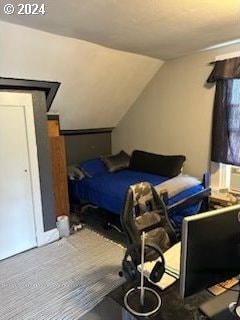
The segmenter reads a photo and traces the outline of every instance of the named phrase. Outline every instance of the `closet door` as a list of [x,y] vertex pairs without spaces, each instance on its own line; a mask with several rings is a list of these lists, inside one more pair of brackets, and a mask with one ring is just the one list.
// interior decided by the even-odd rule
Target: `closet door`
[[31,248],[37,246],[34,216],[33,196],[32,192],[30,163],[29,150],[29,142],[27,138],[26,111],[24,106],[8,106],[0,105],[0,260]]

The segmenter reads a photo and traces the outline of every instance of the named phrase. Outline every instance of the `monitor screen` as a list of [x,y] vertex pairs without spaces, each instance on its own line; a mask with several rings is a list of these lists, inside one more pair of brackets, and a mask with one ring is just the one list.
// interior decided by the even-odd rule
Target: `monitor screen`
[[235,205],[211,211],[188,217],[183,220],[182,229],[181,259],[180,266],[180,296],[186,297],[209,287],[238,275],[240,272],[240,205]]

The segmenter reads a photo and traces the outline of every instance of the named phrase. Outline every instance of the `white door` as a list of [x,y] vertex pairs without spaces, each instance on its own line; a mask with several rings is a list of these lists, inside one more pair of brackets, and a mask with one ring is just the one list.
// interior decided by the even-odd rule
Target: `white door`
[[0,104],[0,260],[15,254],[37,246],[34,216],[34,205],[32,187],[31,173],[27,127],[26,111],[24,106],[9,106]]

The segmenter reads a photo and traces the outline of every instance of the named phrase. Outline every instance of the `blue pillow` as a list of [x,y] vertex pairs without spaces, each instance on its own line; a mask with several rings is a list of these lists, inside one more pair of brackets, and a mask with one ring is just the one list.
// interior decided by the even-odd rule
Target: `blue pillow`
[[97,176],[104,175],[108,173],[108,171],[106,167],[103,162],[99,159],[91,159],[81,162],[79,166],[80,168],[84,173],[87,177],[92,177]]

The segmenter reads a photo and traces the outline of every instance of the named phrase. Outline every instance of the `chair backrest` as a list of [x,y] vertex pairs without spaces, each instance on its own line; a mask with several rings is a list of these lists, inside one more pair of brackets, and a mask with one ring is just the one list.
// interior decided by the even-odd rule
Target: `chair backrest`
[[136,244],[141,242],[141,235],[144,230],[145,232],[146,243],[151,243],[157,245],[164,252],[177,241],[174,229],[172,226],[167,214],[166,207],[154,188],[149,182],[143,182],[130,186],[126,195],[124,208],[121,217],[121,221],[122,227],[128,238],[130,244]]

